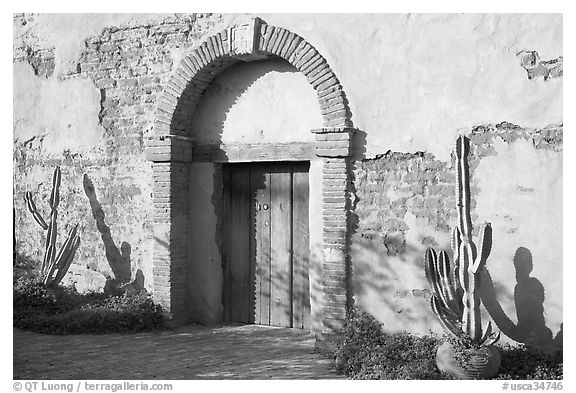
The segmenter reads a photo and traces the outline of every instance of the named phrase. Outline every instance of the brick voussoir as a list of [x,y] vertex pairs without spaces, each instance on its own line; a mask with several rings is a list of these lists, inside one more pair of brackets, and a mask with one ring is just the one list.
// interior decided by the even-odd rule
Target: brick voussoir
[[[262,38],[264,37],[266,32],[268,29],[268,25],[265,23],[261,23],[259,27],[259,33],[260,37],[259,42],[262,42]],[[261,49],[263,48],[258,48]]]
[[204,58],[207,65],[209,65],[214,60],[211,55],[209,51],[207,42],[205,40],[199,47],[198,49],[200,56]]
[[160,99],[157,105],[157,109],[156,114],[162,116],[166,121],[171,121],[172,117],[172,115],[177,105],[176,104],[174,100]]
[[175,84],[171,81],[166,84],[162,93],[163,97],[164,98],[176,103],[178,102],[184,90]]
[[265,51],[269,53],[272,53],[272,49],[273,45],[275,42],[279,32],[279,28],[278,28],[274,26],[268,26],[269,31],[270,29],[270,34],[268,39],[266,43]]
[[186,57],[181,60],[181,61],[178,67],[175,72],[175,74],[177,74],[187,82],[189,82],[196,73],[196,69],[192,69],[191,64],[189,61],[185,61]]
[[183,92],[190,81],[191,77],[190,79],[185,75],[183,75],[183,72],[179,69],[177,69],[172,75],[170,79],[169,84],[171,83],[177,85]]
[[326,96],[335,92],[339,92],[339,94],[343,94],[342,86],[339,83],[334,75],[332,77],[321,84],[317,86],[317,94],[320,100],[321,99]]
[[208,41],[211,43],[211,46],[214,53],[214,58],[217,59],[221,57],[223,55],[218,44],[217,36],[213,35],[214,36],[210,36]]
[[331,69],[329,69],[328,72],[324,72],[320,73],[317,77],[315,77],[311,84],[314,89],[318,91],[318,87],[324,83],[332,78],[337,78]]
[[301,68],[301,72],[308,78],[311,72],[315,71],[316,69],[321,67],[324,64],[326,64],[326,60],[319,54],[317,53],[308,63],[304,64]]
[[201,70],[207,65],[206,61],[201,57],[200,52],[198,47],[197,49],[193,50],[190,55],[192,60],[193,59],[196,62],[198,69]]
[[304,39],[300,37],[301,39],[293,49],[291,53],[289,54],[287,59],[286,59],[289,63],[293,65],[297,57],[306,47],[307,43]]
[[299,68],[295,65],[300,62],[301,59],[307,55],[312,51],[314,51],[314,49],[310,44],[305,41],[303,41],[304,43],[301,50],[295,54],[295,55],[291,64],[297,68]]
[[279,50],[279,56],[284,59],[286,58],[288,50],[296,38],[295,34],[291,32],[289,32],[287,36],[286,36],[282,45],[280,49]]
[[259,41],[259,50],[264,51],[266,51],[266,48],[271,36],[272,32],[272,31],[271,27],[265,24],[264,23],[261,27],[261,38]]
[[195,50],[192,53],[188,54],[185,58],[190,62],[191,66],[195,71],[195,74],[202,70],[203,66],[194,55]]
[[287,60],[293,55],[297,47],[304,41],[303,38],[295,34],[294,38],[288,47],[286,51],[282,57]]
[[337,90],[342,90],[338,80],[335,76],[332,76],[332,77],[319,85],[318,84],[317,90],[319,91],[318,95],[319,95],[321,99],[322,97],[331,93]]
[[294,65],[297,69],[301,71],[303,65],[305,64],[317,55],[318,55],[317,50],[316,52],[315,48],[311,47],[311,51],[310,49],[305,55],[301,56],[298,60]]
[[322,57],[322,61],[316,66],[315,66],[309,70],[306,75],[309,83],[311,84],[317,80],[319,78],[327,73],[331,70],[326,60]]
[[180,64],[180,66],[183,70],[185,72],[190,75],[190,79],[196,74],[199,69],[198,68],[190,58],[190,56],[185,56],[182,60]]
[[222,31],[217,34],[219,39],[218,40],[220,43],[222,50],[222,55],[225,56],[229,56],[230,54],[230,48],[226,30]]
[[194,56],[196,57],[200,64],[202,64],[202,68],[206,67],[209,63],[209,62],[200,46],[196,48],[196,49],[193,53]]
[[282,28],[278,28],[279,32],[277,37],[272,48],[271,52],[277,55],[281,54],[280,53],[280,49],[285,42],[285,39],[288,33],[287,30],[286,30]]
[[213,41],[212,42],[214,49],[216,53],[216,57],[220,59],[221,58],[225,55],[221,40],[219,34],[215,34],[209,38]]

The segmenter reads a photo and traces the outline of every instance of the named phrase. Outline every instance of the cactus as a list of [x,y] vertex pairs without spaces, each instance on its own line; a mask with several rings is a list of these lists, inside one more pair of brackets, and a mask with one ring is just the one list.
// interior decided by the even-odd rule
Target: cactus
[[439,254],[431,247],[426,250],[424,263],[426,276],[433,291],[431,302],[432,309],[440,321],[445,330],[459,340],[467,340],[476,345],[489,345],[495,343],[499,338],[500,332],[493,332],[490,321],[483,332],[481,322],[479,288],[480,282],[480,274],[485,265],[491,251],[492,237],[492,229],[490,223],[485,223],[480,231],[478,248],[473,240],[470,210],[470,196],[469,173],[467,158],[469,150],[469,139],[461,135],[456,141],[457,175],[457,186],[456,191],[458,215],[458,226],[454,227],[451,238],[451,246],[453,253],[454,265],[451,269],[450,261],[447,253],[443,249]]
[[78,234],[78,223],[69,231],[66,239],[57,254],[56,250],[57,227],[58,207],[60,199],[59,192],[61,181],[61,173],[59,165],[55,170],[53,175],[51,196],[49,202],[51,209],[49,223],[47,224],[43,217],[38,211],[33,199],[31,191],[26,192],[24,198],[27,207],[36,222],[40,225],[42,229],[47,231],[45,246],[45,252],[41,272],[43,283],[49,286],[54,286],[58,285],[68,271],[80,242],[80,238]]

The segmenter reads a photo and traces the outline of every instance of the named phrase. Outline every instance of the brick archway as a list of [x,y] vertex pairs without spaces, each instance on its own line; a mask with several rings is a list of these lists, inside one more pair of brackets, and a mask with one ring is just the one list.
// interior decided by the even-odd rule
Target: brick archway
[[317,94],[319,107],[323,118],[323,128],[312,130],[315,135],[314,155],[322,159],[323,241],[324,259],[322,265],[322,311],[323,332],[329,333],[343,324],[351,297],[348,284],[348,221],[349,201],[348,197],[350,142],[353,131],[350,112],[342,86],[325,59],[313,46],[300,36],[283,28],[269,25],[258,18],[250,18],[237,21],[230,27],[208,38],[183,59],[165,87],[157,105],[153,134],[146,144],[147,159],[153,162],[155,242],[153,261],[154,265],[154,296],[170,313],[175,322],[185,321],[186,284],[188,212],[186,206],[188,195],[188,167],[193,158],[194,146],[187,132],[187,126],[203,93],[215,77],[235,63],[260,60],[273,56],[284,59],[305,75],[308,81]]

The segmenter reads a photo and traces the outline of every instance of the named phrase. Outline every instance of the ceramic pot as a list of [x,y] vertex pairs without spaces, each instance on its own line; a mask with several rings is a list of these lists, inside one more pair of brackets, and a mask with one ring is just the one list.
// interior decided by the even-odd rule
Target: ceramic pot
[[459,379],[488,379],[497,376],[501,362],[501,357],[499,352],[493,345],[479,348],[471,355],[467,364],[460,366],[455,359],[456,351],[450,343],[444,342],[438,349],[436,355],[436,361],[438,368],[442,371]]

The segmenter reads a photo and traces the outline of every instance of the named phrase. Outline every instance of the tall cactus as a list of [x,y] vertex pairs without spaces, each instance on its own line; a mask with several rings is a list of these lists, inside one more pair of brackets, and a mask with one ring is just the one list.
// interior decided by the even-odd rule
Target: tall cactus
[[43,283],[49,286],[54,286],[58,285],[65,275],[71,264],[80,243],[80,238],[78,234],[78,223],[69,231],[66,239],[57,254],[56,249],[58,208],[60,197],[61,171],[58,165],[54,172],[52,182],[52,189],[49,202],[51,211],[48,225],[42,216],[38,211],[31,192],[26,192],[24,198],[27,207],[36,222],[41,226],[43,230],[47,230],[45,246],[45,252],[41,271]]
[[492,237],[492,231],[490,223],[485,223],[481,229],[479,238],[480,242],[479,247],[473,242],[470,209],[470,196],[469,169],[467,159],[469,151],[469,139],[461,135],[456,141],[457,175],[457,186],[456,190],[458,217],[458,225],[452,230],[451,245],[455,267],[451,268],[449,258],[446,252],[442,250],[439,255],[431,247],[426,250],[424,263],[426,276],[434,293],[431,299],[431,306],[444,328],[458,339],[466,336],[472,343],[488,345],[496,342],[499,338],[499,332],[492,333],[490,321],[483,333],[481,322],[479,288],[481,271],[485,264],[491,251]]

